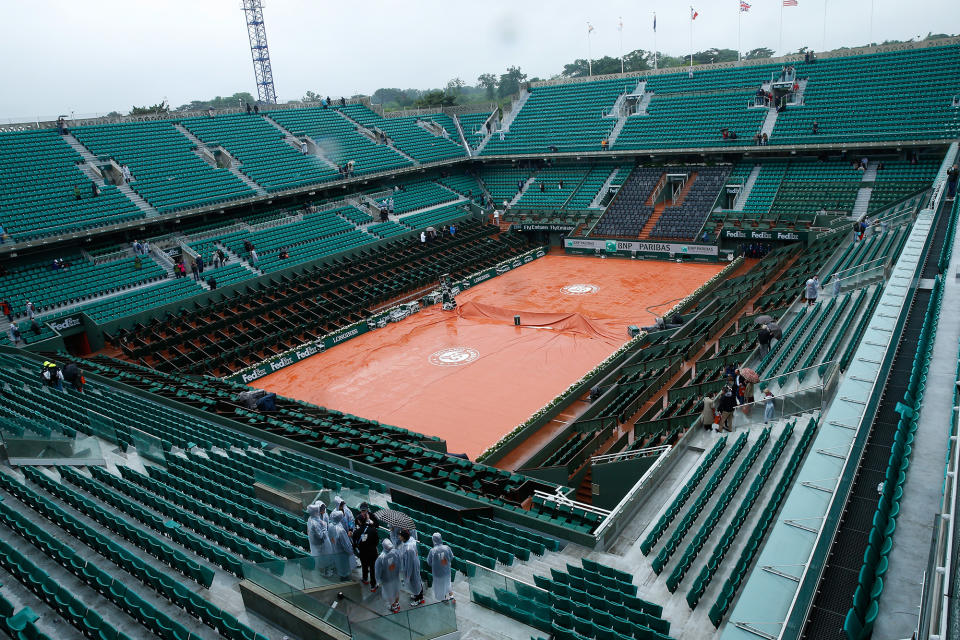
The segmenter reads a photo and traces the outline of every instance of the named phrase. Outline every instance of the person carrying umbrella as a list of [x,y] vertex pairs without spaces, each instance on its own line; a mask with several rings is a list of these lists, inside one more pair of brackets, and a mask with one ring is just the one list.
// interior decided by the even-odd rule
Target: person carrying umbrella
[[765,357],[770,351],[772,335],[768,328],[768,324],[763,324],[757,337],[759,345],[759,352],[761,357]]

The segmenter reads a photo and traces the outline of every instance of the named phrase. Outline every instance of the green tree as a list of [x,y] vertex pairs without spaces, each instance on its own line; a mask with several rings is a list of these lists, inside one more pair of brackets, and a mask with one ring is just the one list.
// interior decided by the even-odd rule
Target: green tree
[[160,115],[169,113],[170,109],[166,101],[162,101],[155,105],[141,107],[133,106],[129,115],[151,115],[155,114]]
[[770,49],[765,47],[760,47],[752,50],[746,53],[743,57],[748,60],[761,59],[771,58],[774,52]]
[[431,108],[447,106],[452,106],[456,101],[456,97],[439,90],[432,90],[422,95],[414,104],[417,108]]
[[455,77],[447,82],[446,87],[446,92],[451,95],[457,96],[461,95],[465,86],[465,82],[459,77]]
[[498,95],[502,98],[506,98],[520,93],[520,84],[526,80],[527,76],[518,66],[513,66],[508,68],[506,73],[501,74],[498,85]]
[[491,73],[483,73],[478,78],[478,85],[484,89],[485,89],[487,99],[492,100],[495,98],[498,81],[497,76]]

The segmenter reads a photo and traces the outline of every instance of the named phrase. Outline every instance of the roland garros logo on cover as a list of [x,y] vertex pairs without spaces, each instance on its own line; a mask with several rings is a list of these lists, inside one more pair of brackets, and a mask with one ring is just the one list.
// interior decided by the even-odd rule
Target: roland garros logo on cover
[[567,295],[590,295],[596,293],[599,289],[598,285],[582,283],[575,284],[570,284],[562,287],[561,291]]
[[429,356],[429,362],[436,366],[458,366],[467,364],[476,360],[479,356],[479,352],[471,348],[458,346],[445,348],[435,352]]

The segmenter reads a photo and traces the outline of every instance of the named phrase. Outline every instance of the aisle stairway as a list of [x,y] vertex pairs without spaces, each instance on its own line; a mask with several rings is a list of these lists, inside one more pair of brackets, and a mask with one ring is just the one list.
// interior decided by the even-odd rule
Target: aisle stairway
[[759,177],[761,169],[761,165],[758,164],[753,167],[737,197],[732,208],[735,211],[743,211],[744,206],[748,199],[753,188]]
[[683,204],[686,196],[689,192],[696,180],[697,172],[693,171],[689,175],[683,187],[674,200],[664,200],[658,203],[654,207],[654,211],[641,230],[638,236],[639,239],[644,240],[649,239],[654,228],[667,207],[677,207]]

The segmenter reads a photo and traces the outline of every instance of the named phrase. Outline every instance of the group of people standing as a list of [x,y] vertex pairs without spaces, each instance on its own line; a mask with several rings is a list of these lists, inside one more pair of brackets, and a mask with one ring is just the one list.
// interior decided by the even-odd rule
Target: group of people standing
[[[326,504],[319,500],[308,506],[307,531],[311,555],[316,558],[317,569],[342,581],[350,581],[355,558],[359,559],[361,570],[361,583],[369,586],[371,592],[380,591],[391,612],[400,611],[400,591],[402,583],[411,596],[410,607],[424,604],[424,589],[420,573],[420,559],[418,554],[416,532],[392,527],[389,536],[380,543],[380,522],[367,503],[362,503],[356,517],[339,496],[334,498],[334,510],[328,514]],[[433,574],[433,592],[438,601],[452,599],[451,572],[454,555],[449,546],[444,544],[439,532],[432,535],[433,547],[426,558]]]

